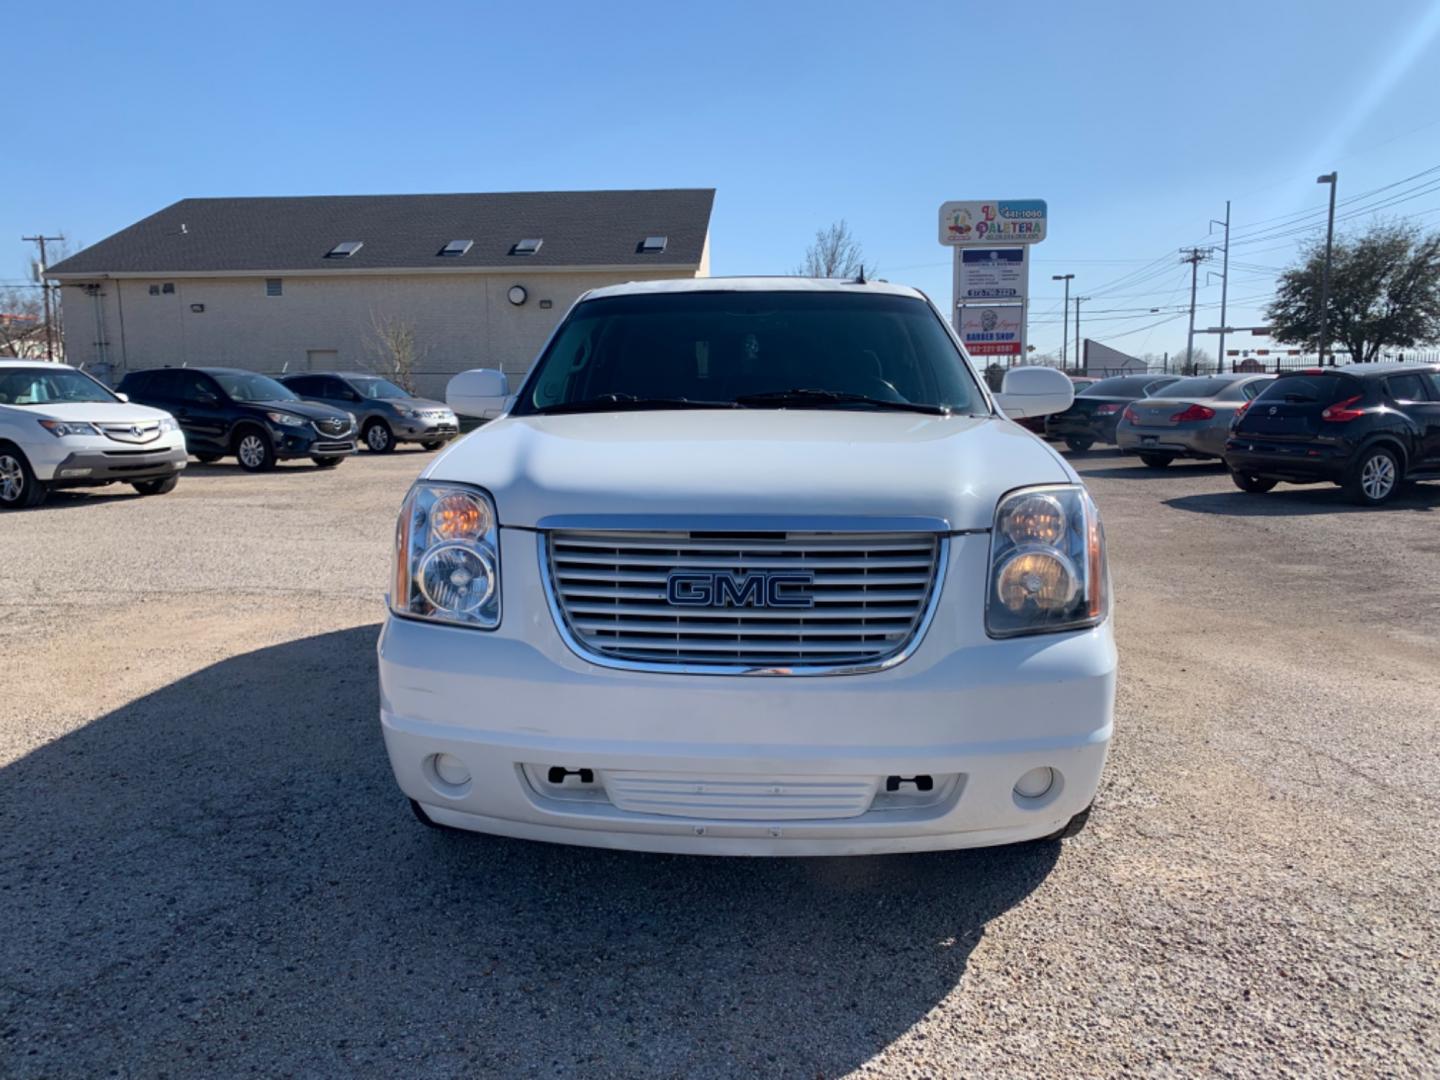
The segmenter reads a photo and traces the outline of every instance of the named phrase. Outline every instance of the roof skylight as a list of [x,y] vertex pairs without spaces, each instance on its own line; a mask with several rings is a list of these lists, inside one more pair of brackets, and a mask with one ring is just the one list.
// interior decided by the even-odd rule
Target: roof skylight
[[474,240],[451,240],[443,246],[438,255],[446,257],[457,257],[462,256],[468,252],[473,245]]
[[656,253],[663,252],[667,245],[668,238],[662,234],[658,236],[649,236],[645,237],[640,246],[641,253]]
[[349,258],[361,249],[364,241],[346,241],[336,245],[327,253],[326,258],[335,259]]
[[522,239],[513,246],[510,253],[513,255],[533,255],[538,253],[544,239],[536,238],[530,239]]

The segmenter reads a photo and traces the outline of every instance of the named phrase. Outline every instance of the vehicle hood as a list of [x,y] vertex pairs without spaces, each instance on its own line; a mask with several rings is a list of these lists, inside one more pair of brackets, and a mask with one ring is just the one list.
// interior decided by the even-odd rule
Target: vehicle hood
[[20,407],[16,411],[35,418],[77,422],[121,423],[151,421],[169,417],[169,413],[160,409],[132,403],[110,402],[87,403],[83,402],[57,402]]
[[[869,519],[925,518],[942,520],[952,530],[989,529],[998,497],[1020,485],[1074,482],[1075,476],[1055,451],[1010,421],[995,417],[934,417],[909,413],[844,410],[698,410],[504,417],[455,443],[426,469],[425,477],[480,485],[493,494],[502,526],[554,528],[582,518],[604,518],[611,527],[663,527],[658,518],[697,521],[739,517]],[[724,528],[724,521],[691,527]]]
[[440,410],[448,413],[452,411],[446,403],[430,399],[415,397],[400,399],[383,399],[386,404],[403,406],[407,408],[427,410]]
[[335,418],[339,417],[348,419],[351,414],[344,410],[332,406],[310,401],[282,401],[268,402],[236,402],[237,407],[266,411],[288,412],[311,420]]

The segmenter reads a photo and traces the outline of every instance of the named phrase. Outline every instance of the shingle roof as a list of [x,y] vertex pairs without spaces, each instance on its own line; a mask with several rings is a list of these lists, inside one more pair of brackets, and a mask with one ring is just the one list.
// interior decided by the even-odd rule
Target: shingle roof
[[[455,269],[510,266],[540,268],[600,266],[699,265],[715,194],[713,188],[575,192],[184,199],[50,267],[50,275],[148,274],[326,270]],[[363,241],[363,247],[346,259],[325,258],[330,249],[345,241]],[[460,257],[437,254],[451,240],[474,240],[473,246]],[[667,236],[665,252],[642,254],[639,248],[647,236]],[[509,253],[520,240],[543,239],[537,254],[520,256]]]

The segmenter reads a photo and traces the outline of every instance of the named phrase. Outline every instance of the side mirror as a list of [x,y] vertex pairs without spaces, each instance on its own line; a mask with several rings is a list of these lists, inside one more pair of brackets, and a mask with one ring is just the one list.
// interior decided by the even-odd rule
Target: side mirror
[[127,403],[130,401],[129,395],[123,392],[116,391],[115,396],[120,402]]
[[473,369],[460,373],[451,379],[446,388],[446,402],[456,414],[480,418],[490,418],[499,415],[508,408],[510,391],[507,375],[502,371],[491,369]]
[[1005,374],[1000,392],[995,395],[996,405],[1008,416],[1014,418],[1041,416],[1062,412],[1069,408],[1074,399],[1074,385],[1065,374],[1053,368],[1043,367],[1021,367],[1012,369]]

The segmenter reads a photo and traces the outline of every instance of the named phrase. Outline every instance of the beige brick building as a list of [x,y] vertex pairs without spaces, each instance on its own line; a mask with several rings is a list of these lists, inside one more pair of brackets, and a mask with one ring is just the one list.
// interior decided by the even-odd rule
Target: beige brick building
[[183,200],[63,261],[48,271],[62,289],[67,360],[116,383],[126,371],[162,366],[235,366],[266,372],[364,369],[376,362],[377,324],[400,322],[412,327],[421,354],[416,382],[419,392],[440,396],[451,373],[477,366],[500,367],[514,375],[524,373],[568,306],[585,290],[623,281],[708,275],[712,189],[640,191]]

